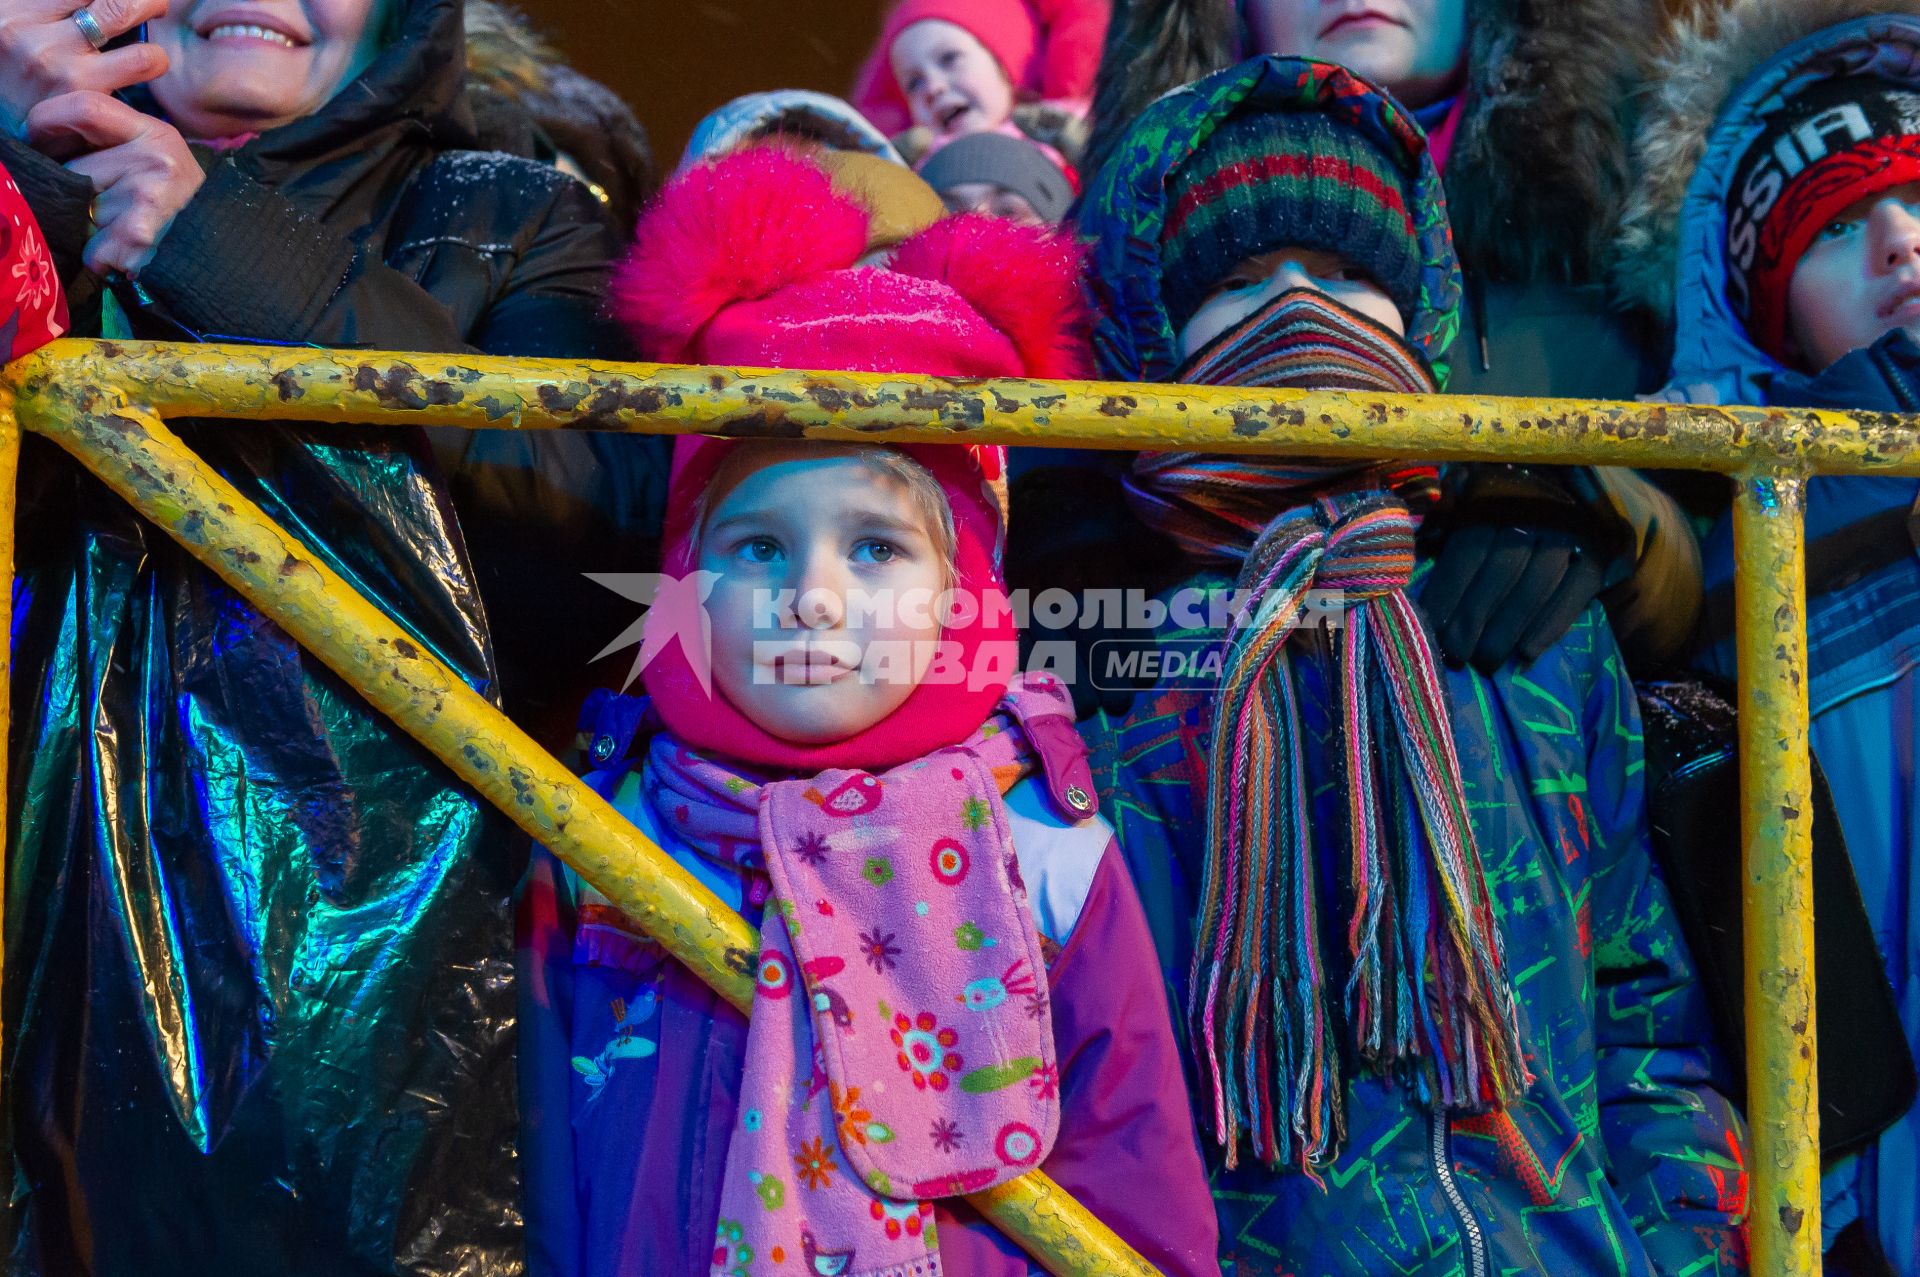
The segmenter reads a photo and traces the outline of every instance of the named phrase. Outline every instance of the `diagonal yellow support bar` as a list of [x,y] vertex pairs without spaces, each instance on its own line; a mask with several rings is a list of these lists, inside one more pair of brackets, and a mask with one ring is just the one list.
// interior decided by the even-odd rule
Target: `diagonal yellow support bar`
[[1754,1172],[1750,1210],[1753,1271],[1773,1277],[1808,1277],[1821,1271],[1820,1179],[1815,1041],[1811,788],[1804,552],[1804,479],[1796,474],[1745,476],[1738,485],[1734,513],[1741,781],[1745,870],[1744,902],[1750,1148]]
[[[115,392],[68,381],[56,397],[30,389],[20,397],[24,423],[58,443],[365,696],[371,703],[602,892],[695,973],[744,1011],[751,1011],[759,945],[754,930],[513,724],[199,458],[165,425]],[[1057,1277],[1099,1277],[1108,1273],[1156,1277],[1153,1267],[1047,1176],[1035,1171],[967,1200]]]

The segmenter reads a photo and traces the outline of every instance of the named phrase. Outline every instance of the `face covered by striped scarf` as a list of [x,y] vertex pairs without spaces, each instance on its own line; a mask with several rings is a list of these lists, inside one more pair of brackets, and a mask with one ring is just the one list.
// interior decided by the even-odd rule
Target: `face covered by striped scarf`
[[[1217,1136],[1232,1167],[1243,1131],[1262,1162],[1313,1169],[1335,1160],[1345,1139],[1341,1024],[1362,1067],[1400,1082],[1425,1106],[1472,1113],[1513,1101],[1529,1082],[1501,943],[1471,825],[1443,688],[1424,623],[1405,591],[1414,568],[1415,509],[1426,505],[1438,476],[1433,466],[1187,454],[1142,457],[1130,484],[1137,511],[1198,558],[1238,562],[1248,603],[1228,631],[1209,754],[1207,850],[1189,1012]],[[1290,290],[1199,351],[1175,378],[1185,384],[1430,393],[1436,388],[1424,360],[1393,332],[1314,291]],[[1341,627],[1330,638],[1340,701],[1334,713],[1348,820],[1323,852],[1309,820],[1307,765],[1291,638],[1311,594],[1318,605],[1337,597]],[[1321,854],[1339,858],[1351,911],[1329,926],[1318,865]],[[1348,962],[1329,964],[1322,939],[1345,935]],[[1343,997],[1327,996],[1340,965],[1349,968]]]
[[[1417,517],[1438,495],[1438,468],[1432,465],[1333,461],[1174,452],[1140,454],[1126,483],[1129,500],[1141,519],[1175,541],[1188,555],[1203,561],[1241,561],[1279,507],[1356,488],[1386,488],[1400,496]],[[1424,358],[1392,330],[1314,290],[1301,288],[1284,292],[1198,350],[1171,379],[1180,384],[1434,394],[1437,386]]]

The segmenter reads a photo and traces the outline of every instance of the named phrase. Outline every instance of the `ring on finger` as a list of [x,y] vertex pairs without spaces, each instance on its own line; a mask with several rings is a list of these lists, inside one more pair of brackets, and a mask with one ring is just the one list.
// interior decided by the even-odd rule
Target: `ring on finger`
[[97,195],[88,202],[87,212],[89,223],[97,229],[100,224],[97,211],[98,201],[99,197]]
[[94,50],[103,51],[111,39],[87,7],[83,6],[72,13],[71,19]]

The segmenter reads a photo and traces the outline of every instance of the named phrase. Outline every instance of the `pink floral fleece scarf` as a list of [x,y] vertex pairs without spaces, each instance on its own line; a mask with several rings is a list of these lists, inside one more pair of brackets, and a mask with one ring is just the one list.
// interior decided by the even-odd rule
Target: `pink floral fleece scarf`
[[1002,795],[1035,765],[1025,722],[1070,713],[1057,681],[1020,678],[972,738],[881,774],[835,769],[807,779],[758,782],[659,736],[649,752],[649,798],[667,826],[702,853],[740,867],[765,869],[772,883],[736,1127],[729,1144],[711,1272],[715,1277],[749,1277],[782,1272],[852,1277],[939,1277],[941,1268],[930,1199],[977,1191],[1035,1168],[1052,1147],[1058,1124],[1058,1069],[1045,992],[1045,960],[1015,856]]

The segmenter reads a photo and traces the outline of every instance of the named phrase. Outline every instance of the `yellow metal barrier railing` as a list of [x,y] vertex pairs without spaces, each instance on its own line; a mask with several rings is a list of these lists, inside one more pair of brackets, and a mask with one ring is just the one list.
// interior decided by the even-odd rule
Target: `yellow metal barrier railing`
[[[633,917],[691,969],[744,1010],[752,1002],[753,930],[183,445],[163,422],[170,416],[731,435],[1285,453],[1340,457],[1472,458],[1715,470],[1734,476],[1747,967],[1752,1270],[1764,1277],[1798,1277],[1820,1271],[1803,534],[1804,479],[1811,472],[1920,474],[1920,431],[1905,417],[1792,410],[1216,389],[1103,383],[979,382],[886,376],[62,340],[0,372],[0,487],[9,508],[22,428],[54,439]],[[1152,1273],[1151,1267],[1044,1175],[1031,1174],[969,1200],[1054,1274]],[[12,519],[0,519],[0,573],[12,574]],[[8,699],[0,685],[0,733]]]

